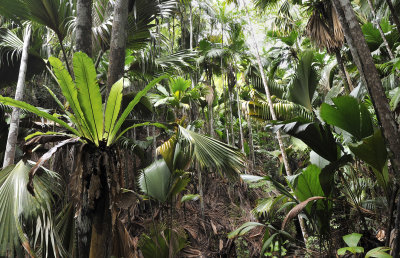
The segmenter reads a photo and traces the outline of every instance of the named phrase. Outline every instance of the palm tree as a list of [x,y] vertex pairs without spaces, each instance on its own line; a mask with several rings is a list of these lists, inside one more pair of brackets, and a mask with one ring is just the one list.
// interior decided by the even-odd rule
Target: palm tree
[[[110,92],[103,116],[103,106],[99,89],[96,82],[96,75],[93,62],[88,56],[82,53],[75,53],[73,60],[75,79],[75,84],[59,59],[53,57],[49,59],[64,96],[68,101],[71,112],[64,107],[59,100],[55,99],[65,113],[68,123],[54,116],[42,111],[35,107],[23,102],[0,96],[0,103],[22,108],[52,121],[63,127],[66,133],[60,132],[36,133],[30,137],[41,137],[41,135],[53,135],[57,142],[57,137],[63,140],[42,157],[29,173],[28,189],[34,194],[34,182],[36,170],[44,162],[58,149],[67,144],[80,144],[79,158],[75,166],[75,171],[71,178],[72,186],[71,190],[75,203],[75,209],[78,215],[76,227],[79,242],[78,249],[79,256],[95,255],[94,256],[124,255],[122,250],[118,248],[110,249],[112,245],[125,242],[121,240],[117,228],[120,223],[114,224],[110,217],[116,217],[116,208],[115,204],[121,193],[123,171],[113,165],[119,163],[115,154],[117,141],[130,129],[146,125],[154,125],[165,128],[162,124],[148,122],[130,125],[124,128],[124,122],[134,107],[149,89],[167,76],[163,76],[153,81],[135,96],[124,111],[119,116],[122,98],[123,78],[114,84]],[[210,138],[202,136],[183,128],[179,127],[178,133],[174,138],[179,139],[183,137],[194,146],[193,153],[204,166],[213,167],[232,177],[237,177],[237,172],[243,165],[243,158],[236,150]],[[111,185],[107,185],[107,180],[111,180]],[[111,234],[111,242],[106,238]],[[177,90],[178,99],[180,90]],[[165,158],[167,164],[169,159]]]
[[86,53],[88,56],[92,56],[92,5],[92,0],[78,0],[76,6],[76,13],[77,17],[76,26],[76,50]]
[[[102,160],[101,155],[111,155],[112,151],[112,145],[127,131],[131,128],[144,125],[149,125],[149,123],[132,125],[119,133],[118,132],[127,116],[145,93],[159,81],[165,77],[161,77],[149,84],[143,91],[139,92],[117,120],[122,98],[122,90],[123,84],[122,80],[115,84],[110,92],[103,118],[103,110],[100,92],[96,82],[96,74],[91,59],[82,53],[75,53],[74,58],[74,72],[76,79],[76,84],[74,84],[69,74],[62,65],[61,61],[56,58],[49,58],[64,96],[67,100],[73,112],[72,114],[61,105],[60,106],[70,120],[74,127],[61,120],[26,103],[8,98],[0,97],[0,102],[25,109],[38,115],[55,122],[69,131],[70,140],[62,142],[49,152],[53,153],[64,144],[81,139],[82,143],[90,149],[94,147],[92,154],[97,153],[101,154],[98,161]],[[119,191],[118,184],[110,188],[105,184],[97,185],[102,193],[100,199],[90,195],[88,188],[78,186],[83,183],[77,180],[74,193],[85,201],[76,203],[79,213],[77,226],[79,243],[79,255],[85,257],[94,253],[106,255],[112,250],[108,249],[112,243],[106,240],[106,235],[114,225],[109,221],[105,223],[103,232],[96,231],[102,222],[99,218],[115,212],[113,209],[91,210],[88,202],[95,202],[97,207],[104,205],[112,205]],[[110,164],[105,164],[106,170],[95,170],[92,181],[89,176],[88,183],[108,177],[110,172],[115,170]],[[76,173],[90,173],[91,172],[82,170],[85,162],[95,162],[89,157],[82,157],[81,163],[77,163]],[[34,168],[30,173],[30,180],[28,187],[33,194],[32,180],[35,174]],[[93,231],[86,225],[84,221],[88,222],[93,227]],[[107,151],[100,151],[105,147],[111,148]],[[92,245],[104,248],[88,248]],[[114,162],[112,157],[110,156],[110,162]],[[115,241],[119,237],[113,236]],[[115,171],[116,175],[121,172]],[[90,243],[90,239],[95,242]]]
[[[6,147],[4,157],[3,168],[15,163],[14,162],[15,152],[17,143],[19,123],[20,114],[20,110],[17,108],[13,108],[10,124]],[[25,81],[27,69],[28,57],[28,51],[31,38],[31,26],[29,23],[26,27],[26,32],[24,37],[24,41],[21,60],[20,68],[18,78],[17,86],[15,96],[15,100],[21,101],[24,95]]]

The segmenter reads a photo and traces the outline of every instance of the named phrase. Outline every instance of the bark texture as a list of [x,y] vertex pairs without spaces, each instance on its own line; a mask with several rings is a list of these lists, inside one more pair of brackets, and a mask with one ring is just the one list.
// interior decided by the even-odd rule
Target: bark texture
[[109,67],[108,71],[107,84],[109,90],[115,82],[121,78],[124,74],[125,53],[127,33],[128,4],[129,0],[116,0],[114,8],[114,18],[112,27],[112,31],[110,44]]
[[77,9],[76,11],[77,15],[76,30],[76,50],[86,53],[90,58],[92,55],[92,0],[77,0]]
[[[3,168],[14,163],[16,146],[17,142],[20,117],[20,108],[13,108],[12,113],[8,135],[6,147],[3,164]],[[16,91],[15,96],[15,100],[22,100],[24,95],[25,81],[27,69],[28,57],[28,52],[30,43],[31,33],[31,27],[29,24],[24,35],[24,41],[21,60],[18,78]]]

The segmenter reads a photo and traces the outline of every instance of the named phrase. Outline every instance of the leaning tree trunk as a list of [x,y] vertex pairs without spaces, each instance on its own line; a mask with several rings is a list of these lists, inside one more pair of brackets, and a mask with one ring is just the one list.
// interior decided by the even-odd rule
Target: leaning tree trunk
[[110,44],[110,48],[109,63],[107,83],[108,90],[110,90],[113,84],[121,78],[124,74],[125,53],[127,33],[128,4],[129,0],[116,0],[114,8],[114,16]]
[[[3,164],[3,168],[9,165],[14,164],[15,153],[17,142],[20,117],[20,109],[13,107],[8,135],[6,147]],[[15,96],[15,100],[22,100],[24,95],[25,81],[27,68],[28,58],[28,53],[31,35],[31,25],[26,26],[26,34],[25,32],[23,47],[21,60]]]
[[92,55],[92,0],[77,0],[77,7],[76,11],[77,15],[76,28],[76,50],[81,51],[85,53],[91,57]]
[[[334,6],[338,14],[339,19],[343,28],[346,39],[352,53],[353,58],[358,68],[361,77],[368,89],[385,141],[389,149],[389,155],[391,162],[391,164],[396,172],[399,173],[400,165],[400,135],[398,130],[398,126],[392,113],[390,110],[389,104],[384,91],[380,77],[374,63],[369,49],[364,36],[362,32],[356,16],[349,1],[350,0],[332,0]],[[393,257],[399,257],[399,240],[400,240],[398,233],[394,244]],[[399,221],[397,218],[395,228],[399,233]]]

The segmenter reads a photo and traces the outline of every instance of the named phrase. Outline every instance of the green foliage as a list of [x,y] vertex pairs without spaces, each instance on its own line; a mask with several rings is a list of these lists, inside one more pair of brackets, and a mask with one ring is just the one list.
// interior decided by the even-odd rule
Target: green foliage
[[28,254],[35,255],[36,249],[32,238],[28,238],[25,230],[31,227],[32,231],[37,234],[38,244],[42,249],[42,252],[48,254],[51,250],[56,257],[63,252],[62,246],[59,246],[59,237],[53,221],[51,218],[52,214],[50,208],[53,204],[53,194],[61,195],[57,174],[41,167],[42,174],[34,178],[33,183],[35,187],[35,198],[30,194],[26,186],[28,182],[28,175],[32,165],[22,160],[15,165],[11,165],[0,171],[0,209],[2,212],[0,214],[0,255],[12,254],[12,256],[22,255],[23,251],[22,246]]
[[298,64],[293,78],[289,86],[289,100],[295,103],[303,106],[312,112],[312,102],[315,91],[318,84],[318,74],[313,64],[314,55],[313,51],[305,51],[302,56]]
[[338,255],[343,255],[348,251],[352,253],[353,254],[360,253],[364,253],[364,248],[362,247],[357,246],[360,239],[361,239],[362,235],[363,234],[353,233],[348,235],[343,236],[343,239],[348,246],[349,247],[340,248],[337,252]]
[[168,196],[169,188],[170,183],[171,173],[164,159],[159,159],[151,164],[150,166],[144,169],[140,176],[139,181],[139,185],[141,189],[145,194],[150,196],[162,202],[166,201]]
[[334,107],[325,103],[321,104],[320,114],[321,118],[326,122],[331,125],[336,126],[348,132],[354,136],[358,140],[373,134],[373,129],[371,117],[369,111],[363,103],[358,103],[358,100],[350,96],[341,96],[343,97],[333,98]]
[[[118,140],[127,130],[138,126],[149,125],[149,123],[137,124],[126,129],[121,134],[117,134],[122,125],[130,113],[143,96],[156,84],[168,76],[162,76],[152,81],[141,91],[137,93],[135,97],[117,119],[120,110],[122,98],[121,99],[122,81],[116,82],[111,89],[109,99],[107,102],[105,117],[103,115],[103,106],[99,87],[96,78],[96,74],[92,60],[85,53],[75,53],[73,63],[76,79],[74,83],[71,77],[58,58],[51,57],[49,60],[52,66],[63,94],[72,110],[72,113],[66,110],[64,112],[76,129],[59,119],[60,114],[51,115],[43,111],[24,102],[0,96],[0,103],[24,109],[39,116],[55,122],[71,132],[76,136],[83,138],[87,141],[94,143],[97,147],[103,141],[108,147]],[[162,127],[162,125],[155,123],[154,125]]]
[[339,158],[340,151],[339,147],[333,135],[329,126],[316,122],[312,123],[294,122],[288,121],[276,125],[272,127],[274,131],[281,130],[284,132],[301,140],[306,144],[314,151],[319,155],[325,159],[331,162],[335,161]]
[[266,225],[256,222],[247,222],[245,223],[235,230],[231,232],[228,234],[228,238],[234,238],[238,236],[241,236],[245,234],[251,230],[258,226],[262,226],[264,227]]
[[179,231],[167,229],[162,225],[158,225],[150,229],[150,234],[142,234],[139,241],[139,247],[142,253],[145,258],[169,258],[170,241],[172,236],[172,253],[174,257],[184,248],[187,246],[187,237],[184,231]]

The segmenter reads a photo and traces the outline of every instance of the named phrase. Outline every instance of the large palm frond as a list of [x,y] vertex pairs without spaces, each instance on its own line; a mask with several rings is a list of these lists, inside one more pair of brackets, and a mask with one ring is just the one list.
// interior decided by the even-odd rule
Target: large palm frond
[[303,106],[312,112],[312,102],[315,91],[319,81],[319,75],[314,65],[313,61],[314,57],[314,53],[310,50],[304,52],[295,70],[295,72],[289,86],[289,95],[288,100]]
[[[286,100],[274,99],[275,103],[273,105],[274,110],[278,121],[282,121],[294,119],[299,117],[305,120],[310,122],[314,120],[314,115],[309,110],[302,106]],[[265,120],[269,121],[273,120],[268,103],[264,101],[245,101],[243,104],[246,110],[251,117],[257,118],[265,121]]]
[[67,36],[69,27],[68,25],[73,13],[73,2],[70,0],[0,0],[0,14],[1,14],[11,19],[17,20],[32,20],[53,30],[61,41]]
[[241,169],[244,167],[245,159],[244,155],[240,151],[233,147],[229,145],[207,136],[199,134],[193,131],[183,127],[179,125],[179,138],[180,138],[188,142],[193,149],[193,155],[199,162],[203,167],[214,168],[222,174],[224,174],[230,178],[237,178]]
[[52,196],[55,194],[61,195],[61,191],[57,175],[53,172],[42,168],[42,174],[34,179],[35,191],[35,198],[29,193],[26,186],[28,182],[28,175],[33,163],[26,162],[22,160],[15,165],[11,165],[0,171],[0,243],[0,255],[11,254],[15,252],[22,254],[22,246],[23,246],[28,253],[33,255],[35,251],[35,247],[34,243],[39,243],[43,254],[47,256],[51,246],[55,257],[60,256],[63,247],[58,245],[58,235],[52,220],[50,208],[54,201]]

